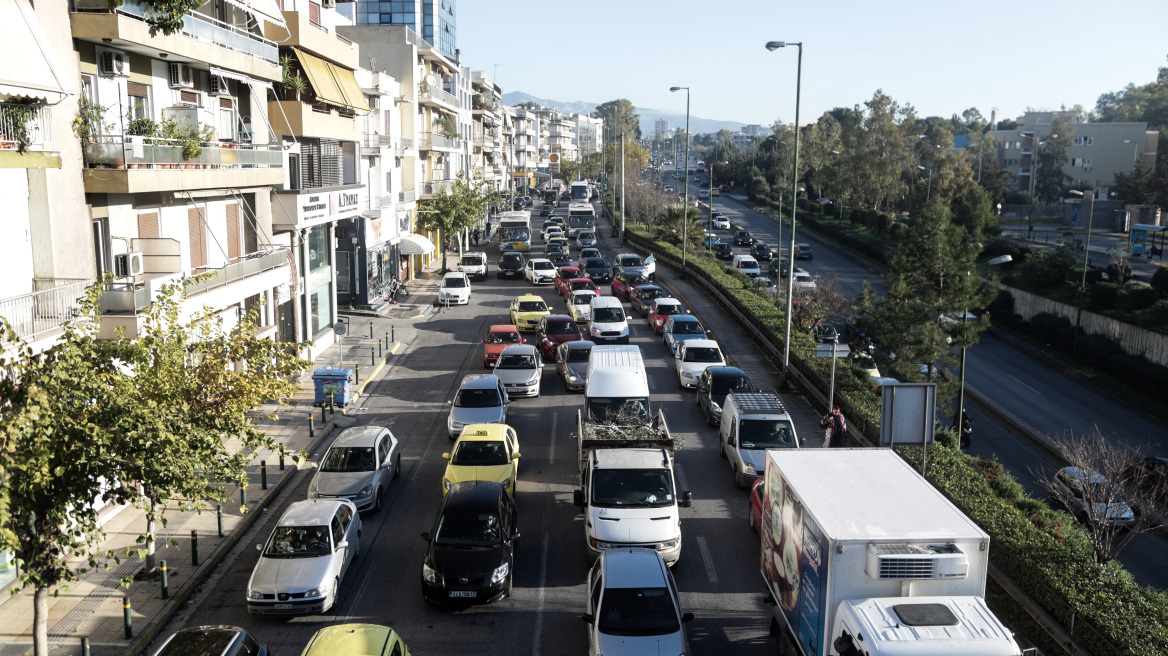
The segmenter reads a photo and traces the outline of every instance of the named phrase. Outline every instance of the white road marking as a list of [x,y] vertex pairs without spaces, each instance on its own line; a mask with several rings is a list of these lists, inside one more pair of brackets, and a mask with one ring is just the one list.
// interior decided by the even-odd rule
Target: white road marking
[[1036,389],[1024,383],[1016,377],[1012,375],[1008,376],[1013,379],[1020,384],[1030,390],[1039,395],[1044,395]]
[[553,413],[553,417],[549,453],[549,462],[554,464],[555,458],[555,450],[557,430],[558,413]]
[[696,539],[710,583],[718,583],[718,577],[715,570],[714,563],[709,550],[705,537],[699,536]]
[[541,552],[539,586],[539,591],[537,597],[537,604],[533,645],[532,656],[539,656],[541,652],[541,638],[543,618],[543,613],[546,585],[546,568],[547,562],[548,540],[546,535],[542,541]]

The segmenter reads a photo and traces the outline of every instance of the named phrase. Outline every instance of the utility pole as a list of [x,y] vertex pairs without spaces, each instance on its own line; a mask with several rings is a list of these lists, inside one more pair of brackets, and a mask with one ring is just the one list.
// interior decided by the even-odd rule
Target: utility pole
[[621,189],[620,216],[620,230],[619,243],[624,245],[625,241],[625,195],[626,191],[625,182],[625,131],[621,132],[621,152],[620,167]]

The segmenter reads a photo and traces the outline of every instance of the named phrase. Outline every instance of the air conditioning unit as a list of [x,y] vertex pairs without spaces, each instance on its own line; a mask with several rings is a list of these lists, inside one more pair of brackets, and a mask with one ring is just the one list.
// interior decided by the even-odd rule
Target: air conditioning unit
[[873,580],[939,580],[968,578],[968,557],[955,544],[881,544],[869,543],[868,550],[866,572]]
[[131,252],[127,253],[115,255],[114,262],[115,275],[118,277],[128,277],[141,275],[144,273],[143,256],[142,252]]
[[112,51],[102,51],[100,61],[101,64],[100,69],[101,74],[107,76],[129,76],[129,65],[125,55],[123,53]]
[[192,70],[187,64],[172,62],[169,66],[169,84],[171,88],[194,88],[194,79]]
[[228,88],[225,80],[217,75],[211,74],[209,77],[209,95],[213,96],[217,96],[228,92]]
[[368,97],[368,104],[371,109],[380,109],[380,96],[375,95]]
[[321,0],[321,6],[325,8],[336,8],[336,0]]

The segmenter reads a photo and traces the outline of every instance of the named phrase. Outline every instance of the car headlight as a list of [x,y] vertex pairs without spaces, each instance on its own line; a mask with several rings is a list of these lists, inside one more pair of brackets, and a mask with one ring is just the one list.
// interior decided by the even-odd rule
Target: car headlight
[[743,473],[751,475],[754,475],[756,472],[755,468],[752,464],[744,463],[743,466]]
[[425,581],[432,584],[437,584],[441,583],[441,577],[439,573],[424,562],[422,575],[424,580]]
[[509,572],[509,563],[504,563],[494,570],[490,578],[490,582],[492,585],[502,583],[506,578]]
[[722,413],[722,409],[718,403],[716,402],[711,402],[711,407],[714,413],[719,415]]
[[307,597],[317,597],[326,596],[328,591],[327,586],[319,586],[321,587],[314,588],[306,592],[304,596]]
[[656,549],[660,551],[661,550],[669,550],[677,548],[680,542],[680,538],[675,538],[657,544]]
[[248,599],[263,599],[263,594],[257,591],[253,590],[248,592]]
[[448,479],[444,478],[443,481],[444,486],[447,491],[451,490],[454,484],[453,482]]
[[527,381],[527,385],[537,385],[540,379],[540,375],[538,371]]
[[569,371],[568,374],[568,378],[569,382],[577,382],[581,380],[581,378],[573,372]]
[[359,491],[356,497],[358,499],[363,499],[367,498],[371,495],[373,491],[373,485],[368,485]]
[[692,379],[695,377],[689,372],[683,371],[682,374],[683,378]]
[[600,541],[590,537],[589,542],[590,546],[594,549],[600,550],[604,550],[609,549],[615,546],[610,542]]
[[448,425],[450,429],[455,430],[463,428],[465,424],[461,422],[456,421],[451,418],[448,421]]

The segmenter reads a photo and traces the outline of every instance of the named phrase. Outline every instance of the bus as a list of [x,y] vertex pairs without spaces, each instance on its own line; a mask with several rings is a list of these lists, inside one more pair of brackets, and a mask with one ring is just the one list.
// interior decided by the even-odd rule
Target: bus
[[583,201],[588,201],[590,198],[590,184],[586,181],[576,181],[571,183],[570,190],[570,202]]
[[531,214],[529,210],[505,212],[500,214],[498,233],[501,251],[517,251],[528,252],[531,247]]
[[568,237],[574,239],[578,237],[578,233],[581,229],[590,230],[594,230],[596,223],[596,214],[593,205],[589,202],[584,202],[574,201],[569,203],[568,222]]

